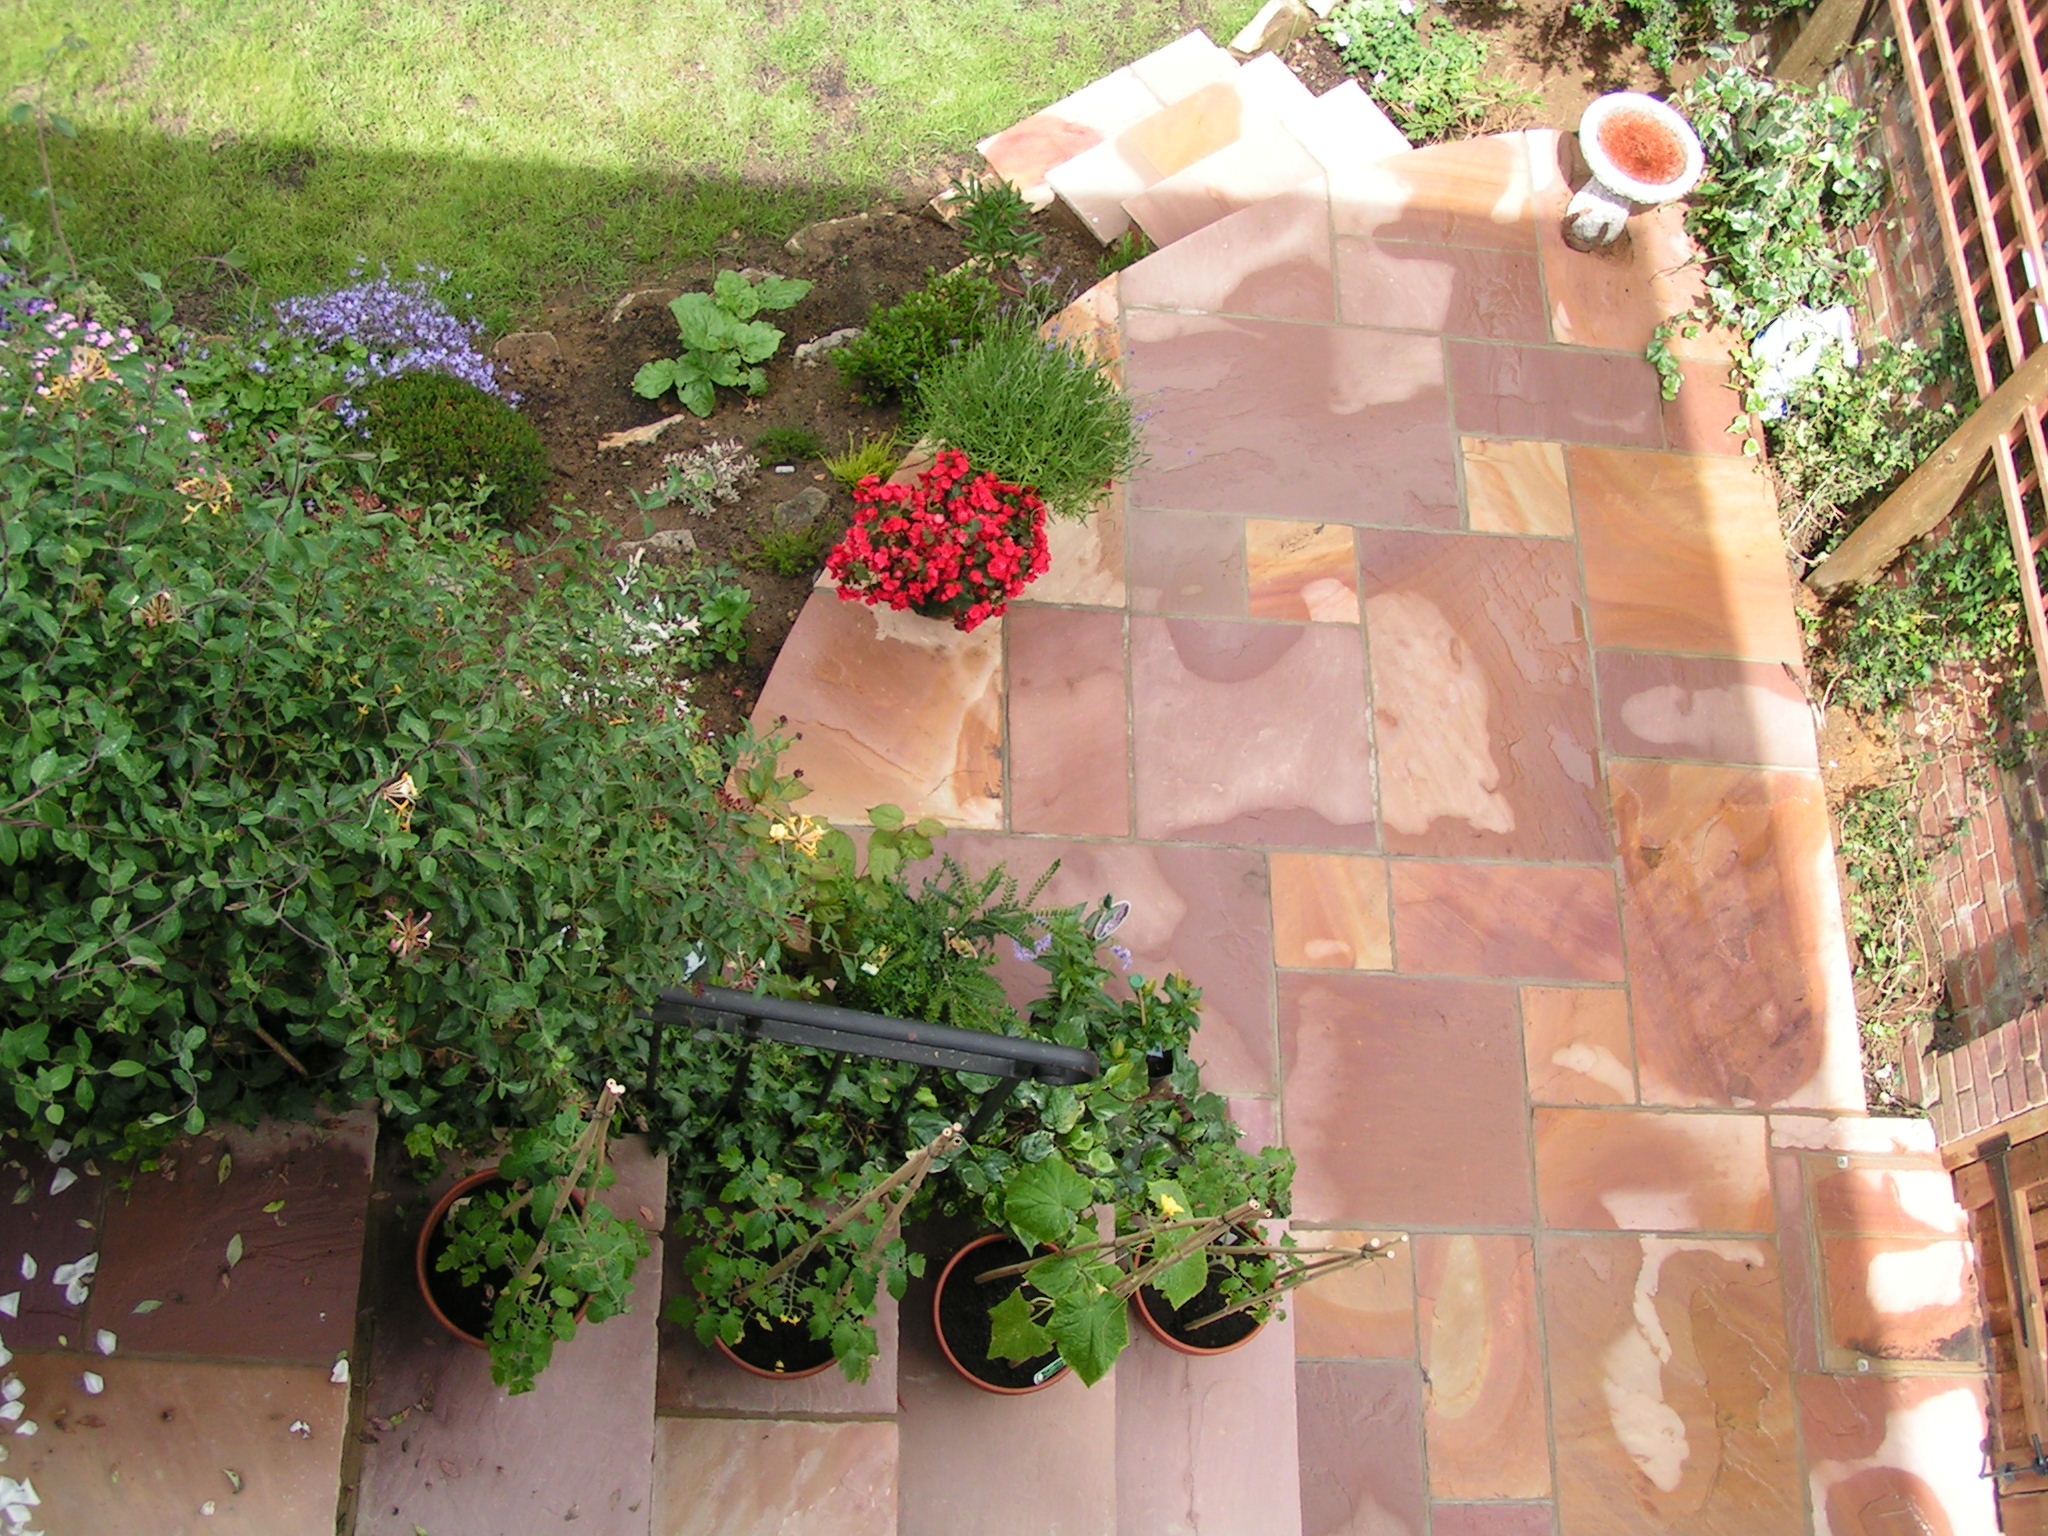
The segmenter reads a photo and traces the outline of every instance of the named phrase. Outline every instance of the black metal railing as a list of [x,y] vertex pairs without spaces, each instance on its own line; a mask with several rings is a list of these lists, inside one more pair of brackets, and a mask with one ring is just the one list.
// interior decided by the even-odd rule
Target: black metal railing
[[920,1074],[905,1094],[907,1099],[927,1072],[948,1071],[997,1078],[996,1085],[982,1094],[970,1113],[962,1116],[968,1140],[975,1140],[1001,1111],[1018,1084],[1027,1080],[1070,1086],[1091,1082],[1101,1071],[1094,1052],[1041,1041],[893,1018],[825,1004],[753,994],[709,985],[663,990],[650,1013],[654,1026],[649,1048],[648,1089],[651,1098],[659,1082],[666,1034],[673,1025],[709,1026],[730,1030],[751,1041],[770,1040],[817,1049],[835,1058],[820,1100],[828,1098],[848,1057],[880,1058],[919,1066]]

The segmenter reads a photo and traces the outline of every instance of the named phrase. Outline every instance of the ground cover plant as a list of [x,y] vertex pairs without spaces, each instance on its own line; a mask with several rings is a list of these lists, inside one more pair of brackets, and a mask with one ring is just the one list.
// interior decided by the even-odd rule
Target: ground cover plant
[[1446,16],[1410,0],[1343,0],[1319,26],[1347,68],[1413,143],[1430,143],[1519,126],[1535,104],[1535,93],[1487,71],[1487,44]]

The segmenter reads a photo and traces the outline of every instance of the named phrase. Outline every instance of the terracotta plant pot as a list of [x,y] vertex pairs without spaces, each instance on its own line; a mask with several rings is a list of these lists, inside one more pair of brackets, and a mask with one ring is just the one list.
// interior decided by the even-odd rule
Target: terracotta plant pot
[[974,1240],[954,1254],[942,1270],[933,1291],[933,1327],[944,1356],[960,1376],[978,1389],[1000,1395],[1027,1395],[1047,1388],[1069,1374],[1069,1367],[1055,1354],[1014,1366],[988,1355],[989,1309],[1015,1289],[1018,1282],[1014,1276],[986,1285],[976,1284],[973,1277],[980,1271],[1015,1264],[1030,1256],[1020,1243],[1004,1234],[993,1233]]
[[[1173,1350],[1191,1356],[1215,1356],[1244,1347],[1264,1325],[1247,1313],[1234,1314],[1192,1334],[1177,1326],[1177,1318],[1183,1315],[1190,1320],[1206,1316],[1226,1305],[1207,1290],[1195,1296],[1177,1315],[1164,1296],[1150,1286],[1141,1286],[1133,1298],[1139,1318],[1156,1339]],[[1216,1342],[1197,1342],[1207,1336]]]
[[[716,1350],[733,1364],[750,1375],[773,1381],[794,1381],[818,1375],[835,1362],[829,1341],[812,1340],[805,1332],[797,1340],[806,1351],[823,1350],[823,1358],[811,1363],[805,1355],[797,1357],[804,1362],[795,1368],[781,1368],[756,1364],[716,1337],[713,1341]],[[770,1358],[765,1352],[768,1348],[777,1349],[786,1359],[791,1351],[789,1343],[777,1341],[764,1347],[764,1358]],[[743,1334],[740,1347],[746,1347],[751,1340]]]
[[[487,1325],[489,1310],[482,1297],[462,1286],[455,1273],[438,1271],[434,1266],[444,1245],[438,1241],[443,1222],[458,1201],[492,1183],[500,1182],[498,1166],[494,1165],[463,1178],[441,1196],[422,1225],[415,1249],[416,1278],[423,1299],[436,1321],[454,1337],[479,1348],[488,1347],[481,1330]],[[580,1324],[588,1308],[587,1301],[575,1314]],[[580,1193],[575,1198],[579,1206],[584,1202]]]

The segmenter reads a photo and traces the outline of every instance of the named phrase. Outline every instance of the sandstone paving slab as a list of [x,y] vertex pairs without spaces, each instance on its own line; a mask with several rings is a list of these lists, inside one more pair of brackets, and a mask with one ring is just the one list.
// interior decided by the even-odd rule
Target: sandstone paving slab
[[1622,988],[1528,986],[1521,989],[1525,1055],[1531,1103],[1559,1105],[1632,1103],[1636,1100],[1635,1057],[1627,994]]
[[1316,159],[1278,119],[1250,123],[1236,140],[1124,201],[1126,210],[1157,247],[1165,248],[1220,220],[1282,194],[1309,180],[1321,181],[1322,168]]
[[1543,1222],[1553,1228],[1767,1233],[1775,1229],[1765,1125],[1761,1116],[1659,1113],[1617,1108],[1538,1108],[1533,1112],[1537,1175]]
[[1934,1154],[1937,1146],[1933,1124],[1922,1118],[1871,1116],[1860,1113],[1837,1115],[1782,1113],[1770,1116],[1771,1143],[1778,1148],[1858,1153],[1909,1158],[1915,1166],[1924,1166],[1924,1156]]
[[1269,859],[1273,895],[1275,962],[1289,968],[1382,971],[1392,969],[1391,918],[1387,865],[1383,860],[1347,855],[1275,853]]
[[1743,411],[1741,394],[1732,384],[1727,362],[1681,361],[1678,366],[1681,381],[1677,395],[1661,404],[1666,445],[1673,451],[1738,459],[1754,473],[1760,473],[1761,460],[1747,456],[1752,440],[1761,448],[1761,433]]
[[1253,519],[1243,523],[1249,612],[1254,618],[1354,624],[1361,619],[1355,538],[1352,529],[1338,524]]
[[[0,1166],[0,1286],[17,1297],[14,1314],[0,1325],[0,1336],[12,1348],[53,1348],[64,1342],[78,1347],[85,1329],[86,1293],[59,1282],[60,1273],[75,1276],[77,1263],[100,1250],[101,1216],[106,1180],[79,1158],[54,1163],[43,1153],[22,1147],[14,1160]],[[31,1264],[35,1277],[25,1277]]]
[[1775,1148],[1770,1152],[1781,1282],[1785,1298],[1789,1359],[1794,1372],[1815,1372],[1822,1369],[1823,1333],[1825,1323],[1818,1241],[1813,1230],[1807,1175],[1807,1159],[1795,1152]]
[[1770,770],[1622,761],[1609,764],[1623,872],[1623,914],[1643,1101],[1649,1104],[1861,1110],[1862,1093],[1848,958],[1826,811],[1818,778]]
[[1557,1531],[1554,1506],[1549,1503],[1448,1502],[1439,1500],[1431,1505],[1431,1536],[1554,1536]]
[[1320,174],[1310,174],[1282,192],[1172,242],[1124,271],[1120,288],[1121,302],[1126,306],[1305,321],[1332,321],[1336,316],[1327,194]]
[[1025,599],[1031,603],[1121,608],[1127,603],[1126,577],[1125,490],[1120,483],[1106,490],[1093,513],[1086,520],[1049,519],[1047,525],[1048,571],[1026,589]]
[[1194,29],[1135,61],[1129,68],[1163,103],[1179,100],[1205,85],[1231,79],[1238,71],[1238,63],[1199,29]]
[[[156,1173],[139,1175],[130,1188],[107,1195],[99,1267],[87,1318],[92,1327],[114,1329],[125,1349],[144,1353],[307,1362],[329,1367],[353,1342],[376,1139],[375,1119],[359,1111],[322,1124],[278,1122],[206,1133],[175,1144]],[[229,1248],[238,1238],[239,1258],[230,1263]],[[160,1303],[138,1314],[142,1302]]]
[[1253,1466],[1283,1473],[1297,1463],[1294,1323],[1284,1318],[1267,1323],[1244,1347],[1214,1358],[1196,1359],[1169,1349],[1132,1321],[1136,1336],[1117,1364],[1116,1429],[1117,1536],[1299,1536],[1299,1504],[1277,1493],[1267,1477],[1245,1475]]
[[1832,1235],[1856,1234],[1907,1238],[1962,1237],[1968,1234],[1967,1215],[1956,1198],[1954,1182],[1938,1160],[1931,1157],[1919,1167],[1879,1164],[1860,1158],[1806,1159],[1815,1215],[1815,1230]]
[[[1131,622],[1132,718],[1138,832],[1147,838],[1275,846],[1301,845],[1371,850],[1377,845],[1363,655],[1356,632],[1331,626],[1299,626],[1134,616]],[[1313,715],[1299,707],[1304,699],[1317,700]]]
[[[6,1475],[32,1483],[42,1502],[33,1525],[51,1536],[200,1536],[204,1533],[243,1532],[250,1536],[332,1536],[348,1414],[349,1387],[330,1381],[330,1364],[145,1359],[119,1348],[111,1357],[17,1351],[8,1369],[26,1388],[22,1399],[39,1433],[7,1436]],[[83,1379],[86,1369],[100,1378],[102,1390],[92,1394]]]
[[1429,337],[1345,327],[1305,327],[1253,320],[1135,310],[1125,313],[1130,388],[1159,414],[1146,427],[1150,461],[1134,473],[1129,492],[1135,505],[1378,526],[1452,527],[1461,522],[1441,342]]
[[1474,531],[1562,538],[1571,537],[1574,527],[1563,445],[1557,443],[1464,437],[1459,440],[1463,461],[1468,526]]
[[1770,485],[1745,461],[1574,448],[1568,454],[1585,567],[1593,641],[1602,648],[1712,655],[1802,666],[1803,646],[1793,613],[1783,546]]
[[1900,1379],[1802,1376],[1797,1383],[1801,1428],[1817,1528],[1838,1536],[1886,1536],[1898,1530],[1961,1533],[1996,1529],[1992,1485],[1974,1456],[1958,1453],[1983,1442],[1986,1420],[1984,1389],[1980,1377],[1921,1377]]
[[1522,135],[1508,134],[1424,147],[1411,153],[1387,157],[1360,155],[1330,166],[1333,226],[1339,235],[1531,250],[1537,242],[1532,216],[1529,154]]
[[802,809],[820,819],[864,824],[869,807],[894,803],[913,819],[929,816],[956,827],[1001,825],[1001,620],[964,635],[947,622],[841,600],[828,588],[811,592],[753,711],[756,728],[781,730],[795,737],[779,761],[784,772],[801,769],[812,792]]
[[663,1418],[656,1424],[654,1536],[892,1536],[896,1536],[896,1479],[899,1430],[894,1422],[827,1423],[754,1419]]
[[1812,711],[1800,682],[1781,663],[1624,651],[1599,651],[1595,656],[1602,728],[1607,747],[1614,755],[1814,769],[1819,768]]
[[1534,253],[1505,249],[1377,240],[1339,239],[1335,250],[1339,316],[1344,323],[1498,341],[1547,342],[1541,278]]
[[1299,1245],[1359,1248],[1376,1239],[1385,1246],[1385,1257],[1323,1277],[1296,1291],[1292,1304],[1297,1359],[1415,1359],[1417,1354],[1414,1249],[1404,1234],[1383,1230],[1306,1229],[1297,1222],[1291,1227]]
[[978,150],[991,172],[1017,186],[1034,208],[1049,207],[1053,195],[1044,178],[1048,170],[1113,137],[1164,104],[1127,65],[1096,81],[979,144]]
[[1129,532],[1128,593],[1132,611],[1194,617],[1245,618],[1248,614],[1244,530],[1242,520],[1229,514],[1144,511],[1131,514]]
[[1395,967],[1405,973],[1620,982],[1623,975],[1620,924],[1612,871],[1608,866],[1519,865],[1436,862],[1402,859],[1391,863]]
[[1654,449],[1665,447],[1660,398],[1654,370],[1638,355],[1451,339],[1446,343],[1450,381],[1459,431],[1485,435]]
[[1017,831],[1124,837],[1132,828],[1127,765],[1130,757],[1124,614],[1105,610],[1074,610],[1019,606],[1005,618],[1009,761],[1009,823]]
[[[416,1284],[411,1254],[419,1223],[452,1176],[425,1188],[392,1176],[377,1210],[377,1263],[369,1301],[373,1335],[367,1367],[356,1368],[368,1418],[353,1536],[416,1536],[416,1530],[498,1536],[569,1526],[580,1536],[647,1536],[653,1503],[657,1317],[664,1268],[659,1238],[636,1272],[628,1312],[597,1325],[586,1323],[555,1354],[532,1392],[511,1398],[492,1383],[487,1351],[451,1337],[429,1314]],[[618,1137],[610,1144],[617,1182],[596,1197],[624,1218],[657,1232],[665,1211],[665,1162],[638,1137]]]
[[1423,1536],[1428,1516],[1422,1429],[1421,1386],[1417,1367],[1407,1361],[1302,1361],[1296,1365],[1297,1418],[1300,1447],[1300,1508],[1302,1536],[1346,1536],[1359,1531],[1385,1532],[1389,1536]]
[[1353,165],[1400,155],[1411,147],[1406,138],[1355,79],[1348,78],[1308,103],[1287,113],[1282,119],[1289,133],[1325,168],[1343,170]]
[[1824,1299],[1823,1366],[1832,1370],[1860,1370],[1881,1363],[1971,1366],[1985,1358],[1978,1279],[1970,1245],[1965,1241],[1856,1234],[1820,1237],[1821,1285]]
[[1776,1254],[1767,1239],[1553,1235],[1541,1239],[1540,1265],[1558,1465],[1559,1528],[1572,1536],[1745,1536],[1804,1530],[1804,1491],[1796,1439],[1797,1408],[1788,1367]]
[[1525,1227],[1533,1220],[1520,1033],[1514,988],[1494,983],[1332,973],[1282,973],[1277,985],[1286,1137],[1300,1164],[1293,1192],[1297,1222],[1349,1226]]
[[1521,1236],[1420,1233],[1415,1238],[1417,1327],[1424,1384],[1424,1418],[1430,1492],[1438,1499],[1538,1499],[1552,1493],[1548,1425],[1532,1239]]
[[1600,773],[1592,685],[1573,550],[1562,541],[1372,530],[1357,536],[1371,666],[1383,836],[1389,851],[1430,856],[1551,860],[1608,858],[1613,849]]

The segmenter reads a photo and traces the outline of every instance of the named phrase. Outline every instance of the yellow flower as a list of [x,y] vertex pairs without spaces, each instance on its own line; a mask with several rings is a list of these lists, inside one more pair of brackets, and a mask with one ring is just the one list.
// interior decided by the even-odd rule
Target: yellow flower
[[1168,1219],[1173,1219],[1186,1215],[1186,1209],[1171,1194],[1161,1193],[1158,1197],[1158,1203],[1162,1216]]

